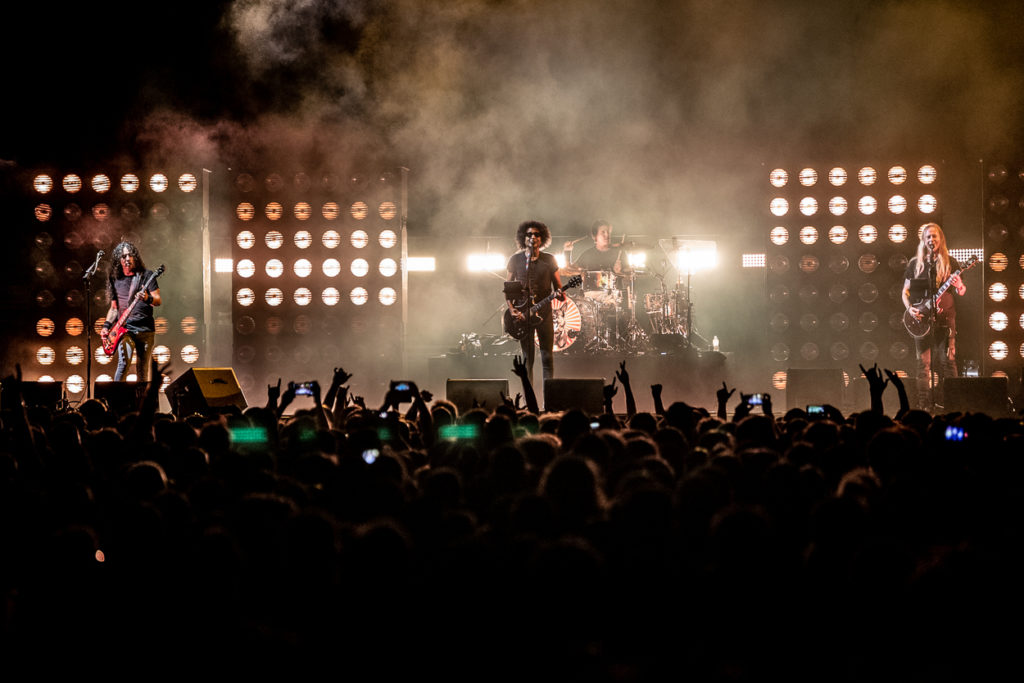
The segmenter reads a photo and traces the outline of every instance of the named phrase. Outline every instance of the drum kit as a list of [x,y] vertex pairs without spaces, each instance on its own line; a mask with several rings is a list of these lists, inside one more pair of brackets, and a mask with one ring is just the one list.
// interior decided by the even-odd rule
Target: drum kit
[[[558,271],[563,281],[576,274],[583,278],[582,289],[570,291],[563,301],[553,300],[552,307],[555,334],[554,347],[555,352],[586,353],[612,352],[621,353],[642,353],[656,348],[651,336],[676,335],[679,343],[672,346],[685,347],[693,336],[689,324],[691,306],[685,289],[668,290],[663,277],[640,268],[632,268],[619,273],[607,270],[587,271],[570,265]],[[660,291],[638,295],[638,281],[650,275],[661,280]],[[646,314],[648,324],[642,324],[636,315],[641,311]]]

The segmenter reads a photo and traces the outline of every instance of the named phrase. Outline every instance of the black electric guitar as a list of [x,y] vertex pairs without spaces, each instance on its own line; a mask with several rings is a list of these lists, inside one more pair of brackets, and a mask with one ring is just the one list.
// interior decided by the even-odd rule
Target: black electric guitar
[[954,276],[961,275],[975,266],[979,260],[977,256],[971,256],[967,264],[951,274],[939,288],[934,298],[928,297],[913,305],[922,313],[920,320],[915,318],[908,309],[903,314],[903,323],[910,334],[915,338],[919,339],[927,335],[930,331],[934,317],[933,306],[933,301],[937,301],[949,287]]
[[138,294],[146,291],[152,282],[165,271],[165,265],[160,265],[156,271],[151,273],[143,282],[112,328],[109,333],[106,342],[103,346],[104,353],[108,356],[113,355],[121,339],[127,333],[126,322],[139,301],[137,297]]
[[582,277],[577,275],[570,278],[568,282],[560,289],[553,292],[546,297],[531,306],[529,299],[515,307],[524,314],[524,319],[518,319],[513,317],[510,309],[506,309],[503,319],[504,329],[506,333],[514,339],[518,340],[524,337],[544,319],[537,313],[543,306],[559,295],[565,290],[577,287],[582,283]]

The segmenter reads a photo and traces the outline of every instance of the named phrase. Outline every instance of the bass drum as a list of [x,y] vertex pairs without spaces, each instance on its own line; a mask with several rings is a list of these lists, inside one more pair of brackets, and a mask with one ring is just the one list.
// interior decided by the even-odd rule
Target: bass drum
[[554,338],[553,351],[558,352],[565,352],[571,348],[575,351],[582,351],[588,339],[596,335],[598,318],[597,306],[586,298],[566,296],[565,301],[560,301],[556,298],[552,302],[552,310],[554,330]]

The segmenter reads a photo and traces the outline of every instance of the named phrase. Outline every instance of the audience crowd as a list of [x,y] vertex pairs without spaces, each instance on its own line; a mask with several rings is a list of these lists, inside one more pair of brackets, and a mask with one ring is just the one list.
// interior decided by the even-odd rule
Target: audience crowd
[[[1020,420],[977,413],[936,415],[910,409],[900,377],[866,368],[873,408],[845,416],[832,406],[774,414],[769,396],[740,395],[729,416],[734,390],[723,383],[713,411],[679,402],[663,405],[660,385],[651,386],[655,413],[638,412],[624,361],[606,390],[604,414],[542,413],[519,358],[513,368],[523,383],[521,396],[463,411],[416,388],[393,384],[379,409],[347,391],[351,375],[338,367],[323,398],[318,382],[269,386],[266,406],[176,417],[158,412],[160,367],[136,411],[118,416],[98,399],[59,409],[22,406],[20,370],[5,379],[0,456],[0,574],[5,602],[2,642],[11,657],[51,664],[69,658],[86,671],[129,657],[186,669],[208,661],[259,675],[277,667],[356,680],[412,674],[488,680],[713,680],[916,681],[975,680],[1010,672],[1021,597],[1024,426]],[[311,391],[316,408],[285,415],[297,391]],[[884,415],[881,396],[890,387],[901,395],[898,415]]]

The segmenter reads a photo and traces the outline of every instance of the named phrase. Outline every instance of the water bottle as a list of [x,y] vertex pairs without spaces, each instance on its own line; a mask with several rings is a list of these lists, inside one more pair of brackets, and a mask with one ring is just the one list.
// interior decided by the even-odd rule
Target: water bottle
[[712,349],[715,353],[719,351],[719,339],[716,334],[716,336],[713,336],[712,343]]

